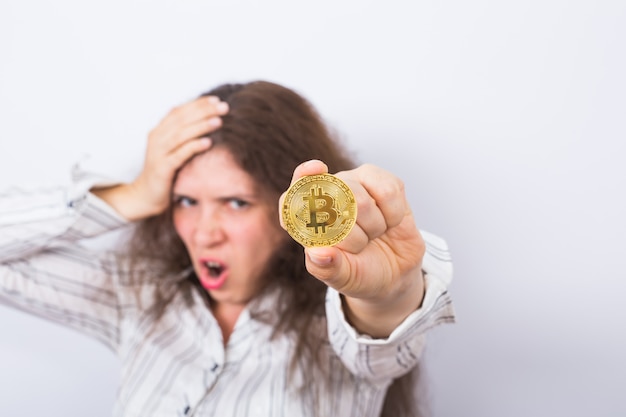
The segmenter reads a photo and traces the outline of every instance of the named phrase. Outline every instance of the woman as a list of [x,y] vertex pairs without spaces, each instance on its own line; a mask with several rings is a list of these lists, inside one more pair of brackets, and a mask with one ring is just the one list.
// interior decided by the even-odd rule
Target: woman
[[[100,339],[118,353],[122,362],[122,378],[114,415],[135,416],[332,416],[415,415],[415,404],[410,394],[410,379],[424,344],[424,332],[435,324],[454,319],[446,289],[450,276],[450,265],[443,241],[417,230],[400,180],[380,168],[364,165],[356,168],[330,135],[311,105],[293,91],[265,81],[219,87],[194,101],[176,108],[150,133],[143,170],[132,184],[97,184],[89,175],[77,175],[78,182],[67,198],[67,208],[56,206],[53,212],[15,218],[5,217],[2,228],[2,301],[78,329]],[[346,239],[332,247],[302,249],[280,226],[278,206],[281,195],[298,177],[332,171],[349,185],[356,196],[359,214],[354,228]],[[96,256],[73,243],[79,239],[122,227],[130,222],[137,223],[126,252]],[[22,194],[6,197],[27,201],[30,196]],[[46,196],[34,196],[39,203]]]

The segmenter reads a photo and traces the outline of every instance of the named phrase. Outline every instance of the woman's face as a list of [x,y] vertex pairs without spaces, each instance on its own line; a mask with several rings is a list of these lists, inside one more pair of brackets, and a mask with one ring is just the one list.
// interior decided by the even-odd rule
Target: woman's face
[[181,169],[173,188],[173,219],[176,230],[186,246],[196,273],[201,283],[217,303],[244,305],[256,295],[263,285],[262,275],[269,260],[286,235],[278,225],[275,203],[271,203],[251,176],[237,165],[228,150],[218,147],[196,157]]

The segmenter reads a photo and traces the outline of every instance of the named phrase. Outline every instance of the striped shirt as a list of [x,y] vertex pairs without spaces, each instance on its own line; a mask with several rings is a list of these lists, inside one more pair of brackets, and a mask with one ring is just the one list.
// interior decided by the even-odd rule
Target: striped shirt
[[452,267],[445,242],[436,236],[422,232],[428,247],[422,264],[426,274],[426,292],[422,307],[407,318],[385,339],[375,339],[357,332],[344,318],[339,294],[330,288],[327,293],[325,315],[310,326],[325,342],[320,353],[325,377],[314,378],[314,386],[302,387],[303,377],[319,371],[299,362],[292,375],[288,371],[294,345],[289,334],[271,338],[272,322],[253,319],[259,311],[272,311],[276,294],[269,293],[251,303],[241,315],[226,346],[215,318],[202,300],[202,295],[194,291],[195,302],[190,306],[178,293],[157,323],[146,310],[154,295],[154,284],[134,280],[129,270],[112,255],[103,251],[95,253],[80,242],[84,238],[100,235],[127,225],[109,206],[88,192],[88,182],[82,181],[82,185],[27,191],[13,189],[0,194],[0,302],[75,329],[102,342],[117,354],[122,364],[121,380],[114,410],[114,416],[240,416],[289,417],[323,415],[366,417],[379,415],[387,388],[393,379],[409,371],[418,361],[425,342],[425,332],[434,325],[455,320],[447,288],[451,279]]

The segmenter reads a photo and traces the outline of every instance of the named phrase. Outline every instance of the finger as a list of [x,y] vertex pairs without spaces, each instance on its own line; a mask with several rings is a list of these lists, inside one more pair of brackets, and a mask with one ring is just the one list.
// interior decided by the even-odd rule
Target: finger
[[387,228],[393,227],[399,224],[407,213],[410,211],[405,195],[404,184],[399,178],[381,168],[367,164],[356,169],[355,172],[360,183],[367,192],[373,199],[384,218]]
[[343,256],[340,250],[334,247],[316,247],[312,248],[305,248],[305,262],[307,270],[318,279],[322,281],[327,285],[341,291],[346,284],[347,278],[350,277],[350,264],[344,260]]
[[323,161],[313,159],[302,163],[295,168],[290,185],[292,185],[299,179],[304,176],[321,174],[328,173],[328,167]]
[[172,133],[174,137],[170,139],[167,145],[167,153],[175,152],[178,148],[186,143],[207,135],[218,129],[222,124],[221,118],[217,117],[214,117],[198,121],[179,129]]
[[192,157],[197,154],[205,151],[209,149],[212,145],[212,141],[208,138],[201,138],[196,140],[190,141],[186,143],[181,146],[174,152],[169,156],[168,161],[170,165],[170,168],[175,170],[179,168]]
[[337,243],[334,247],[348,253],[357,254],[364,250],[366,246],[367,246],[371,239],[363,228],[359,225],[355,224],[350,232],[344,239]]
[[229,109],[229,104],[215,96],[205,96],[184,104],[178,107],[176,112],[180,114],[178,116],[181,123],[190,123],[210,117],[221,116],[226,115]]
[[[299,179],[304,176],[320,174],[328,172],[328,166],[323,162],[319,160],[310,160],[302,163],[295,168],[290,185],[292,185]],[[283,204],[287,190],[281,194],[279,199],[278,206],[279,209],[278,212],[281,213]],[[279,216],[280,225],[284,230],[285,228],[282,217],[283,216]]]
[[384,216],[375,199],[360,182],[353,177],[354,173],[350,171],[348,172],[341,172],[337,174],[350,188],[355,198],[357,205],[357,211],[356,226],[359,226],[368,238],[372,240],[383,234],[387,229],[387,223]]
[[178,127],[193,123],[197,121],[227,114],[229,107],[228,103],[221,101],[216,96],[204,96],[174,108],[170,112],[163,120],[163,127],[172,127],[172,125]]

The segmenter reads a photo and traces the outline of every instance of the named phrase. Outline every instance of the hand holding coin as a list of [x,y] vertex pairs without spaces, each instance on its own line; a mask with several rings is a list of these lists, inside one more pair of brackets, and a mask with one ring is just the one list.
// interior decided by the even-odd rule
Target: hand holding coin
[[[383,335],[387,329],[393,329],[412,311],[419,307],[423,296],[424,286],[421,270],[421,264],[425,249],[425,244],[414,222],[412,214],[404,193],[404,185],[396,176],[376,166],[364,165],[352,170],[340,172],[332,176],[328,174],[328,168],[322,161],[312,160],[302,164],[295,169],[291,187],[282,195],[279,203],[282,226],[299,242],[305,247],[306,267],[311,274],[343,295],[345,300],[346,314],[353,325],[373,336]],[[354,220],[350,230],[341,229],[340,225],[349,225]]]

